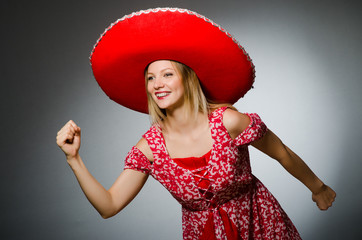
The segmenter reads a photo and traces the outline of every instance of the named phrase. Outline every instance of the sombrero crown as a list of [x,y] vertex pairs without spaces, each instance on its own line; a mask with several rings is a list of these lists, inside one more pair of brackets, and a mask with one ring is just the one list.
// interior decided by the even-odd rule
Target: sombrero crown
[[144,76],[144,69],[152,62],[158,60],[172,60],[180,62],[192,68],[198,77],[206,97],[214,102],[232,104],[242,97],[252,86],[255,76],[254,65],[242,46],[226,31],[209,19],[193,11],[175,8],[157,8],[132,13],[119,19],[108,27],[98,40],[94,47],[90,57],[93,73],[102,90],[114,101],[126,107],[140,112],[147,113],[147,101]]

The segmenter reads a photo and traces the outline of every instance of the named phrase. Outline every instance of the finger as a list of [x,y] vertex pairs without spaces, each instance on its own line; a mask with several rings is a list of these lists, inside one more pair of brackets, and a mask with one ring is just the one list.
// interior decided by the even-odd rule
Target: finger
[[70,119],[69,124],[75,128],[75,129],[79,127],[77,125],[72,119],[71,121]]
[[61,135],[59,141],[60,139],[60,143],[64,143],[63,144],[68,142],[74,138],[74,135],[72,133],[68,132],[66,133],[65,133]]
[[79,127],[78,126],[75,130],[75,135],[80,136],[81,134],[81,128]]
[[68,136],[67,134],[61,134],[57,136],[57,141],[56,141],[58,146],[61,147],[65,145],[67,140]]
[[74,125],[69,125],[69,129],[68,130],[72,133],[74,134],[76,131],[76,127],[72,126]]
[[70,122],[71,128],[75,131],[73,132],[77,135],[80,135],[81,131],[81,128],[74,123],[75,122],[71,120]]
[[322,203],[321,206],[317,206],[322,210],[326,210],[331,207],[333,206],[333,202],[334,200],[329,199],[331,200]]
[[65,130],[63,129],[66,129],[70,126],[74,126],[72,127],[77,128],[78,127],[73,120],[69,120],[58,132],[59,133],[63,131]]
[[66,131],[70,130],[69,129],[70,124],[68,123],[64,125],[57,133],[57,135],[59,135]]
[[74,135],[68,135],[66,139],[65,143],[70,144],[72,144],[74,141]]
[[70,134],[74,135],[75,133],[75,129],[74,131],[73,127],[69,126],[64,127],[60,132],[59,131],[57,136],[61,137],[62,136]]
[[70,120],[66,123],[70,124],[74,124],[76,123],[72,120]]
[[59,141],[60,142],[65,140],[67,138],[65,136],[70,132],[68,131],[63,130],[59,132],[56,137],[57,141]]
[[74,138],[74,136],[75,134],[70,131],[66,131],[68,132],[64,132],[58,136],[58,140],[57,141],[58,145],[62,146],[67,143],[72,143]]
[[323,211],[327,210],[328,208],[329,207],[325,204],[324,203],[320,204],[317,204],[318,208]]

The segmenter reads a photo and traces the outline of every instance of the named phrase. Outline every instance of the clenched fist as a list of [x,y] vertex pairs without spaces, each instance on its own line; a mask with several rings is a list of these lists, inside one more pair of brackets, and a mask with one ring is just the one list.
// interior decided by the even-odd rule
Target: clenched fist
[[336,197],[336,193],[328,186],[323,184],[319,192],[315,193],[312,194],[312,199],[317,205],[320,210],[326,210],[330,207],[331,207]]
[[75,122],[71,120],[65,124],[57,134],[56,140],[57,144],[65,154],[68,160],[69,159],[74,158],[79,155],[78,154],[80,146],[81,140],[81,129],[74,123]]

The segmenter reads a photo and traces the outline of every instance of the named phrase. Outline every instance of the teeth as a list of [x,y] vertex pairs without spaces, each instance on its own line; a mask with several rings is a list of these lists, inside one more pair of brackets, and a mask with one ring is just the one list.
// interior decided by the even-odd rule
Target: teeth
[[159,93],[155,95],[158,97],[163,97],[169,94],[167,93]]

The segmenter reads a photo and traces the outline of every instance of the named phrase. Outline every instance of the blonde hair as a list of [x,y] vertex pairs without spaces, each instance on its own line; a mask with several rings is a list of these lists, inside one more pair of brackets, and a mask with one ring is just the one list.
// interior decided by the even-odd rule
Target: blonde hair
[[[196,118],[200,112],[206,115],[220,107],[226,106],[235,110],[237,109],[230,104],[224,103],[220,104],[218,103],[214,103],[206,98],[201,87],[199,80],[195,72],[191,68],[186,65],[182,63],[170,60],[177,73],[181,79],[184,87],[184,103],[186,104],[188,111],[185,113],[190,117]],[[147,90],[148,110],[152,123],[161,123],[167,117],[165,109],[160,109],[151,96]],[[147,88],[148,80],[147,76],[148,72],[148,65],[145,71],[145,76],[146,90]]]

